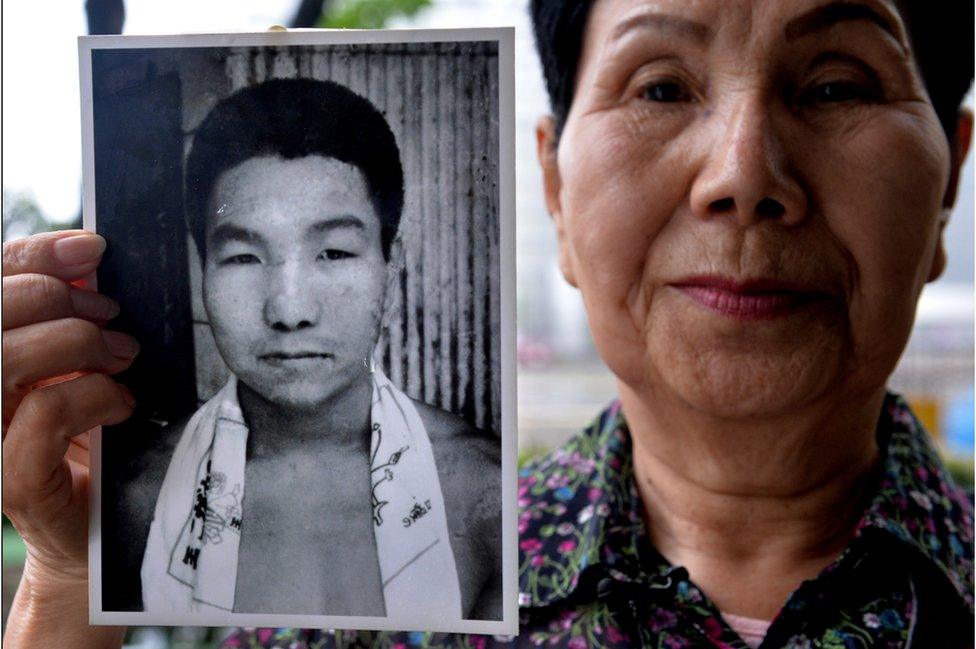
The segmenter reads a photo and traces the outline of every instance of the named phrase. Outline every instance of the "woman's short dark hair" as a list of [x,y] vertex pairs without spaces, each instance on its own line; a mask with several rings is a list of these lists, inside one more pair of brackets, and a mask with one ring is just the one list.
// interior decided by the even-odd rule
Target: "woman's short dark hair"
[[[971,0],[897,0],[896,4],[909,30],[915,57],[937,115],[950,141],[954,140],[959,107],[973,80],[973,35],[974,5]],[[577,71],[587,19],[595,0],[531,0],[530,7],[536,42],[556,123],[556,133],[561,133],[573,101]]]
[[275,79],[237,91],[217,104],[195,132],[185,171],[186,205],[189,227],[203,259],[206,253],[206,229],[209,199],[217,180],[223,172],[251,158],[268,155],[291,159],[314,155],[332,158],[356,166],[362,172],[380,221],[382,252],[387,260],[401,217],[404,191],[402,166],[396,141],[383,115],[366,99],[337,83],[307,79]]

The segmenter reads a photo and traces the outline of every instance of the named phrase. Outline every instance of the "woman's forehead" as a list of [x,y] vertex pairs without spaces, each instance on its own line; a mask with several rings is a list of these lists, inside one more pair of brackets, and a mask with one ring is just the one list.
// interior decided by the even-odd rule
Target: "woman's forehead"
[[638,34],[686,40],[704,46],[711,45],[722,32],[735,38],[732,42],[758,38],[790,41],[824,32],[845,24],[870,26],[882,30],[907,49],[908,45],[907,30],[893,1],[885,0],[740,0],[598,0],[589,15],[584,36],[584,56],[595,46],[601,46]]

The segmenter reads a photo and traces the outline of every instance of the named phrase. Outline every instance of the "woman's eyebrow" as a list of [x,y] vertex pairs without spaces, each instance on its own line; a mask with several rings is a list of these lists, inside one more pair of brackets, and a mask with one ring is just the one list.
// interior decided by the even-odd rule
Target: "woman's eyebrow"
[[817,7],[788,22],[784,29],[786,40],[791,41],[819,32],[829,29],[840,23],[849,22],[867,21],[879,27],[893,37],[903,50],[907,50],[907,45],[903,37],[903,31],[891,17],[866,4],[841,0]]
[[615,26],[611,35],[611,41],[617,40],[633,29],[654,29],[671,33],[691,39],[699,43],[707,43],[712,37],[712,30],[705,24],[670,14],[654,12],[641,12],[622,21]]

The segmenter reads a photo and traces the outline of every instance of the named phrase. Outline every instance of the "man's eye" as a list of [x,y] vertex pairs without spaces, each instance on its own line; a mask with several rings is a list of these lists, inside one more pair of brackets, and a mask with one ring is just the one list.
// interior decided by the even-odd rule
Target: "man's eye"
[[339,260],[354,257],[355,255],[346,251],[338,249],[327,249],[320,254],[320,258],[324,258],[330,260]]
[[664,103],[672,103],[676,102],[687,101],[690,97],[684,87],[679,83],[672,81],[662,81],[650,84],[644,87],[642,94],[643,98],[650,101]]
[[258,264],[261,260],[256,256],[249,253],[241,253],[243,254],[238,254],[225,258],[222,262],[223,264],[238,265]]
[[803,92],[800,97],[800,104],[824,104],[856,101],[863,102],[874,101],[877,97],[877,93],[870,87],[861,83],[849,81],[833,81],[814,85]]

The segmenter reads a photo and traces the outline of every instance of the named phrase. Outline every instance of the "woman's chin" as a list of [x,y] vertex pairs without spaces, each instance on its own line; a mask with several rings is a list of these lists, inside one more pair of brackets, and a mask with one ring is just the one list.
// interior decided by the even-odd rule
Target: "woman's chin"
[[786,357],[759,351],[751,352],[717,352],[707,355],[664,358],[664,363],[652,363],[646,380],[649,386],[659,387],[674,397],[675,401],[703,414],[718,418],[739,420],[789,416],[829,390],[838,369],[838,363],[826,353],[806,352],[801,348]]
[[612,368],[620,378],[631,377],[624,381],[649,396],[671,398],[673,402],[719,418],[740,419],[785,416],[810,403],[840,383],[845,370],[845,341],[842,329],[824,318],[812,318],[802,333],[793,326],[747,326],[736,328],[724,322],[680,317],[673,317],[651,322],[644,336],[644,356],[637,368],[634,357],[614,359],[627,367]]

